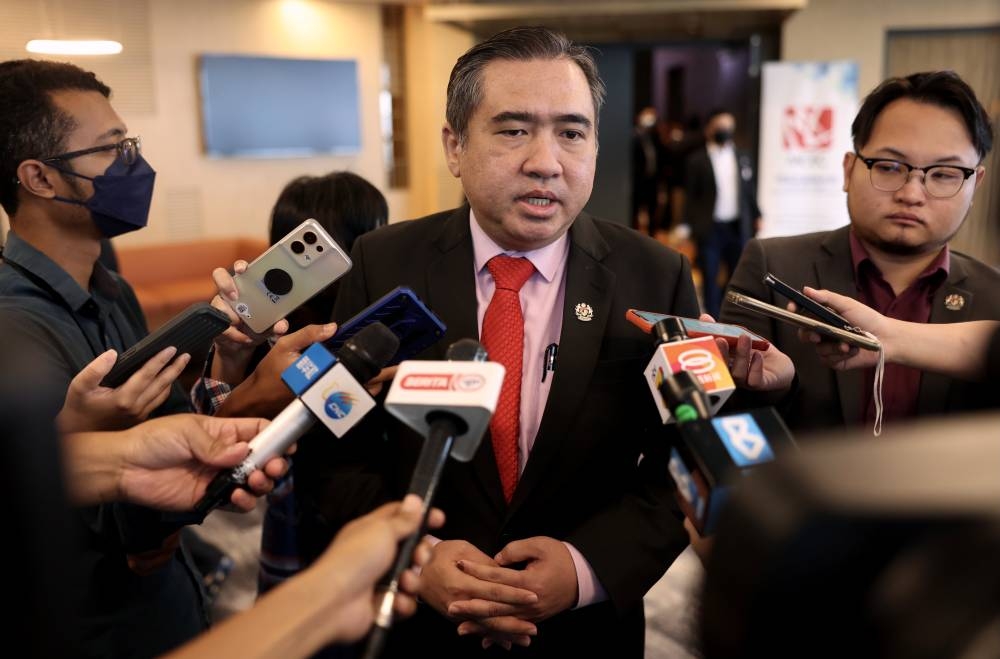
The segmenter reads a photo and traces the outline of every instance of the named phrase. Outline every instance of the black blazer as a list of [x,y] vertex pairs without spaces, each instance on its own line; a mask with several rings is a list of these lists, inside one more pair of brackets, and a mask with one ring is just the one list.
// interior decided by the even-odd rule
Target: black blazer
[[[706,146],[696,150],[688,157],[685,170],[685,190],[684,213],[685,221],[690,227],[697,243],[704,244],[711,236],[714,220],[714,209],[716,201],[716,185],[714,172]],[[751,158],[744,152],[737,149],[738,198],[740,233],[743,241],[749,240],[755,233],[754,222],[761,214],[756,201],[754,175]]]
[[[449,462],[434,503],[446,512],[447,525],[435,534],[444,539],[465,539],[491,556],[512,540],[542,535],[572,543],[589,560],[611,601],[560,614],[539,625],[539,634],[527,652],[515,651],[526,656],[642,656],[644,628],[641,599],[688,543],[673,501],[672,486],[666,466],[668,436],[661,425],[642,372],[653,350],[650,338],[624,319],[628,307],[692,316],[699,312],[688,261],[681,255],[628,228],[581,214],[571,227],[562,328],[556,370],[538,435],[510,505],[505,502],[488,435],[470,463]],[[359,237],[352,253],[354,268],[342,281],[334,317],[344,320],[399,284],[409,285],[447,324],[446,337],[421,356],[442,360],[448,345],[461,338],[478,337],[473,252],[467,207],[389,226]],[[368,446],[367,472],[380,480],[378,489],[359,475],[367,469],[352,465],[339,487],[333,474],[328,490],[328,512],[353,496],[346,487],[396,498],[405,493],[422,440],[389,421],[386,429],[368,428],[364,438],[350,437],[356,459]],[[400,624],[391,636],[389,655],[417,645],[447,656],[482,653],[477,639],[459,639],[453,624],[426,606],[412,620]],[[578,320],[573,307],[582,302],[594,308],[592,321]]]
[[[798,341],[795,327],[724,302],[719,318],[724,322],[740,324],[770,339],[794,361],[797,373],[797,389],[783,404],[784,418],[792,430],[805,431],[858,426],[862,421],[861,399],[862,370],[834,371],[820,363],[813,347]],[[731,289],[783,307],[787,301],[775,295],[761,281],[765,273],[770,272],[794,287],[808,286],[827,289],[851,297],[857,296],[849,243],[849,227],[831,231],[768,239],[754,239],[748,243],[729,285]],[[1000,272],[959,252],[951,251],[949,276],[933,296],[930,323],[946,323],[979,320],[1000,320]],[[921,379],[918,407],[921,416],[994,407],[997,397],[992,388],[982,383],[969,383],[925,371]],[[953,294],[961,295],[965,303],[960,310],[950,310],[945,305],[945,298]]]

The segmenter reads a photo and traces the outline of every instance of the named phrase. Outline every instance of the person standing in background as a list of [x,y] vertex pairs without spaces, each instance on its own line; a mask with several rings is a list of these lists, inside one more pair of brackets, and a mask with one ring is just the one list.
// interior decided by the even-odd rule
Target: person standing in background
[[733,141],[736,124],[733,114],[722,108],[709,113],[705,126],[706,148],[694,151],[686,162],[684,216],[697,246],[696,262],[701,271],[704,311],[718,318],[724,286],[718,281],[721,264],[725,263],[727,281],[734,271],[744,245],[755,233],[761,217],[754,190],[754,173],[750,158],[746,153],[737,149]]
[[656,110],[652,107],[644,107],[637,116],[632,142],[632,227],[638,230],[642,229],[643,223],[641,219],[644,214],[647,235],[654,236],[660,218],[659,189],[660,179],[665,163],[665,152],[658,132]]

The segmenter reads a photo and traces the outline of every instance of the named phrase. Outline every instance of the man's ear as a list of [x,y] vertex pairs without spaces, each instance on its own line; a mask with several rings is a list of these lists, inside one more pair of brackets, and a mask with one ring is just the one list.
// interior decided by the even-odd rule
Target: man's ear
[[845,152],[842,164],[843,170],[843,181],[842,192],[848,192],[850,178],[853,165],[857,158],[855,154],[851,152]]
[[975,179],[975,189],[979,190],[978,189],[985,179],[986,173],[986,167],[981,165],[976,168]]
[[45,198],[51,198],[57,195],[52,174],[53,170],[38,160],[29,159],[20,163],[16,171],[17,178],[21,187],[28,193]]
[[460,157],[463,147],[458,135],[452,128],[447,121],[442,128],[442,143],[448,168],[452,175],[457,178],[461,178],[460,163]]

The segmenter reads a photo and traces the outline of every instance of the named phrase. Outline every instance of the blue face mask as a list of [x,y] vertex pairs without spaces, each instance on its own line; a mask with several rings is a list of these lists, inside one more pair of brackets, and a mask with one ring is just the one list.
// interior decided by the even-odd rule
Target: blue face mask
[[137,154],[134,162],[129,166],[118,157],[104,173],[95,177],[90,177],[59,167],[55,167],[62,173],[90,180],[94,189],[93,195],[85,201],[56,196],[56,200],[83,206],[88,209],[97,228],[108,239],[146,226],[154,187],[155,172],[141,154]]

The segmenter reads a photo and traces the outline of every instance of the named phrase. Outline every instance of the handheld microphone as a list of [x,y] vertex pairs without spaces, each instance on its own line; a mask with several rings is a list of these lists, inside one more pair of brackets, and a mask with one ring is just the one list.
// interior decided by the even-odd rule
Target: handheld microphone
[[338,438],[342,436],[376,405],[362,384],[371,380],[392,357],[400,345],[397,336],[383,324],[376,322],[366,327],[346,342],[334,356],[319,343],[312,344],[281,377],[298,397],[276,416],[270,424],[249,442],[250,453],[241,464],[229,471],[220,472],[209,485],[205,494],[195,506],[195,512],[204,515],[228,500],[235,488],[244,486],[249,475],[272,458],[281,455],[320,419]]
[[669,407],[665,405],[658,391],[668,375],[687,372],[695,378],[708,398],[710,416],[716,414],[735,389],[735,384],[722,357],[714,338],[710,336],[690,339],[679,318],[667,317],[653,325],[651,331],[656,339],[656,349],[645,370],[646,378],[663,423],[671,423],[675,420]]
[[389,584],[382,597],[364,655],[364,659],[375,659],[381,652],[393,620],[393,605],[398,594],[400,577],[412,562],[412,556],[420,539],[426,531],[426,520],[448,456],[465,463],[471,460],[477,450],[497,404],[505,370],[500,363],[486,361],[486,350],[475,340],[463,339],[449,346],[447,354],[448,361],[402,361],[385,401],[385,410],[426,437],[417,461],[408,491],[422,498],[422,518],[420,529],[403,542],[392,571]]
[[737,475],[757,465],[774,459],[775,451],[794,446],[793,438],[778,413],[771,407],[713,418],[707,413],[707,397],[696,378],[684,371],[666,376],[659,390],[664,405],[669,408],[677,423],[679,439],[670,449],[669,470],[676,484],[679,506],[702,536],[714,532],[721,509],[729,496],[729,490]]

